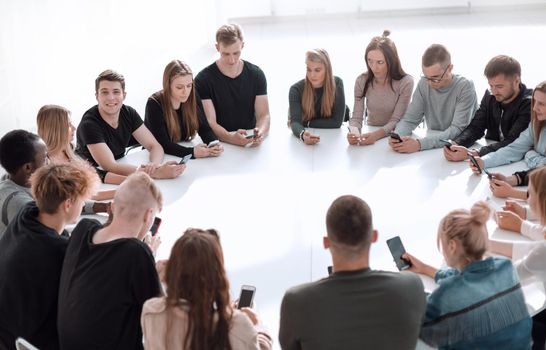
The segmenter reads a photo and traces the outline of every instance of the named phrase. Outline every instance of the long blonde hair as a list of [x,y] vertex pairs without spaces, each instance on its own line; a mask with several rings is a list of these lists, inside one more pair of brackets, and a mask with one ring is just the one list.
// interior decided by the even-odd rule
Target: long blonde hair
[[537,212],[535,213],[538,217],[541,224],[546,226],[546,165],[540,168],[532,171],[529,176],[529,184],[533,189],[535,193],[536,200],[538,201],[536,210]]
[[[306,62],[310,62],[323,63],[325,70],[325,76],[323,86],[323,91],[320,116],[322,118],[331,118],[335,98],[336,86],[332,70],[331,62],[327,51],[323,49],[315,49],[310,51],[306,52]],[[313,87],[306,75],[302,98],[302,121],[309,121],[319,116],[315,116],[315,96]]]
[[546,81],[543,81],[536,86],[533,92],[531,106],[531,120],[533,131],[533,136],[535,148],[538,144],[540,135],[542,128],[546,125],[546,121],[542,121],[538,120],[536,113],[534,110],[535,99],[535,95],[536,91],[539,91],[546,94]]
[[460,258],[464,259],[468,262],[477,261],[482,259],[488,247],[488,234],[486,224],[490,214],[491,210],[487,203],[483,201],[479,201],[473,205],[470,211],[465,209],[460,209],[454,210],[447,214],[441,221],[438,229],[437,244],[440,248],[440,241],[447,242],[452,239],[460,242],[462,250]]
[[193,83],[193,74],[189,66],[181,60],[172,60],[165,68],[163,76],[163,90],[151,96],[157,102],[162,106],[168,133],[171,141],[175,142],[191,140],[195,135],[199,127],[199,122],[197,114],[197,104],[196,99],[195,86],[193,86],[187,101],[181,105],[183,113],[183,120],[187,133],[186,135],[181,135],[179,120],[176,110],[173,109],[171,99],[172,92],[171,89],[171,84],[174,79],[179,76],[192,76]]
[[47,146],[49,155],[52,155],[62,153],[70,160],[76,159],[68,132],[71,126],[70,121],[70,111],[62,106],[54,105],[45,105],[38,110],[37,119],[38,135],[43,139]]

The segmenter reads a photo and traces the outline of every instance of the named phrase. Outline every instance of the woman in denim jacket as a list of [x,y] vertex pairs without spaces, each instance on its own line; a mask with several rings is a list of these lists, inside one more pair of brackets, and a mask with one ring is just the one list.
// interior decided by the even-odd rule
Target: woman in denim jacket
[[525,303],[518,276],[510,260],[502,258],[483,258],[487,248],[488,236],[486,224],[491,210],[485,202],[478,202],[469,210],[459,209],[451,212],[440,221],[437,243],[443,254],[447,265],[451,267],[438,270],[407,253],[403,257],[411,262],[411,271],[433,277],[439,286],[427,298],[427,309],[420,335],[421,339],[430,345],[445,349],[492,348],[497,349],[530,349],[531,341],[531,320]]

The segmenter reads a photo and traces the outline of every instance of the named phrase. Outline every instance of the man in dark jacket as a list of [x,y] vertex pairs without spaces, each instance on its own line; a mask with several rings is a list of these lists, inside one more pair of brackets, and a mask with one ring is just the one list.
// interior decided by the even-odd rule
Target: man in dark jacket
[[[483,96],[480,106],[470,124],[464,129],[462,133],[451,141],[454,146],[444,147],[444,157],[450,161],[461,161],[467,159],[469,153],[475,156],[483,156],[488,153],[493,152],[511,143],[528,127],[530,120],[530,109],[532,90],[528,89],[521,81],[521,67],[518,61],[511,57],[502,54],[491,59],[485,67],[484,72],[490,87]],[[486,139],[498,142],[484,146],[479,149],[467,149],[485,135]]]

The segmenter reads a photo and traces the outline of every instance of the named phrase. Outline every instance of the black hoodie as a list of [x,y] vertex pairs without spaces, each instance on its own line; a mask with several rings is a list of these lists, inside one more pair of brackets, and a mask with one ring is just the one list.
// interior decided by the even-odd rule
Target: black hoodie
[[39,210],[34,200],[25,206],[8,226],[0,241],[0,348],[15,349],[15,339],[21,336],[40,349],[59,349],[56,323],[58,291],[62,265],[68,241],[66,232],[61,236],[54,230],[41,224],[38,220]]

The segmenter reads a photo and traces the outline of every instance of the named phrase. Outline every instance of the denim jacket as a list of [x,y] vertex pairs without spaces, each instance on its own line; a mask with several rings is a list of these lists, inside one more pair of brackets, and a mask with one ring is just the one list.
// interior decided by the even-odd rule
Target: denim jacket
[[419,337],[428,344],[444,349],[493,348],[497,350],[502,349],[530,349],[531,319],[528,313],[517,274],[510,260],[490,257],[484,260],[468,264],[461,272],[455,269],[448,269],[440,270],[435,274],[435,279],[439,286],[427,299],[427,309],[423,326]]

